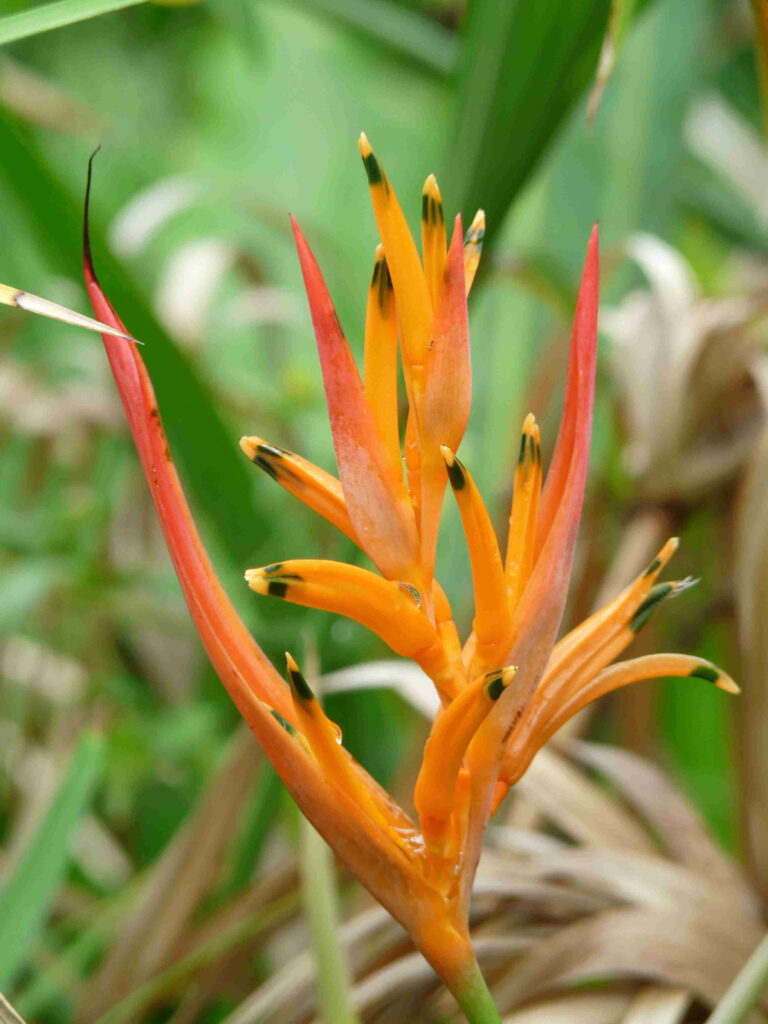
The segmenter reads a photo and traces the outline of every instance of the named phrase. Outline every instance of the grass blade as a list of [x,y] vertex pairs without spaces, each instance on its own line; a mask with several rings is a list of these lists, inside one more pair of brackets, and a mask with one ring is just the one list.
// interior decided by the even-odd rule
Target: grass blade
[[768,986],[768,935],[766,935],[756,949],[736,978],[715,1010],[708,1020],[708,1024],[741,1024],[756,1005]]
[[413,9],[385,0],[301,0],[302,5],[360,33],[377,46],[384,47],[420,65],[426,70],[441,77],[447,77],[454,71],[458,54],[457,42],[450,30]]
[[337,893],[332,852],[308,820],[301,818],[301,862],[302,892],[310,927],[313,948],[316,961],[317,997],[320,1018],[327,1024],[357,1024],[357,1019],[350,1008],[348,966],[339,943],[337,912]]
[[[197,507],[202,509],[215,527],[224,549],[238,566],[254,555],[252,541],[244,524],[259,521],[252,500],[252,479],[248,465],[236,446],[234,432],[227,429],[214,408],[212,398],[194,367],[158,322],[144,296],[124,266],[110,254],[95,223],[91,231],[97,271],[116,308],[146,344],[145,354],[160,405],[171,448],[185,473],[182,474]],[[43,153],[38,151],[27,131],[6,113],[0,110],[0,183],[17,208],[24,212],[53,271],[79,280],[81,271],[81,197],[72,197],[60,184]]]
[[479,206],[486,209],[488,226],[487,241],[500,226],[504,213],[537,163],[573,103],[593,79],[609,13],[610,0],[574,0],[567,4],[538,4],[515,0],[500,5],[494,0],[476,0],[470,7],[463,55],[459,72],[456,123],[445,167],[450,167],[458,206],[470,217]]
[[4,997],[0,992],[0,1024],[26,1024],[21,1017]]
[[64,778],[35,836],[13,875],[0,893],[0,987],[9,987],[36,940],[39,929],[48,913],[65,871],[68,859],[68,847],[74,831],[90,801],[99,773],[104,745],[101,735],[92,731],[83,735],[72,757]]
[[0,45],[43,33],[106,13],[142,3],[145,0],[53,0],[55,1],[0,18]]

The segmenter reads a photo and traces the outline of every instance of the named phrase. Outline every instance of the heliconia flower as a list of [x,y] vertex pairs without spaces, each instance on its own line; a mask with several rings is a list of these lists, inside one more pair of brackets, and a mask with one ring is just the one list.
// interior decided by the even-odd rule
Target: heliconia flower
[[[560,432],[544,487],[539,427],[529,414],[522,427],[506,550],[503,554],[486,507],[469,471],[456,455],[469,419],[471,376],[466,299],[478,265],[485,224],[480,210],[463,240],[459,216],[448,244],[440,191],[430,175],[422,196],[422,259],[391,185],[363,134],[360,144],[381,242],[376,251],[367,302],[362,378],[315,259],[295,220],[293,227],[318,348],[339,472],[339,478],[258,436],[243,437],[239,446],[255,465],[352,539],[376,568],[312,559],[284,560],[245,572],[254,592],[348,616],[377,633],[397,654],[414,659],[430,677],[442,702],[425,747],[414,795],[418,823],[413,821],[351,756],[291,654],[287,654],[287,686],[244,627],[217,579],[196,530],[167,446],[151,382],[139,352],[98,284],[88,243],[86,202],[85,277],[95,315],[179,580],[201,639],[218,674],[302,811],[360,880],[408,931],[474,1023],[500,1020],[475,961],[468,930],[469,901],[485,828],[507,791],[519,779],[545,741],[585,704],[623,685],[660,676],[693,676],[732,693],[739,689],[727,675],[700,658],[668,653],[612,664],[663,601],[684,589],[690,581],[659,583],[657,578],[678,545],[672,538],[641,576],[605,607],[558,641],[584,496],[590,445],[597,345],[598,239],[596,226],[589,241],[574,321]],[[469,551],[475,602],[473,629],[462,645],[447,597],[434,576],[438,523],[447,485],[458,503]],[[404,433],[405,475],[402,467],[397,390],[399,350],[409,407]],[[61,316],[37,300],[35,311]]]

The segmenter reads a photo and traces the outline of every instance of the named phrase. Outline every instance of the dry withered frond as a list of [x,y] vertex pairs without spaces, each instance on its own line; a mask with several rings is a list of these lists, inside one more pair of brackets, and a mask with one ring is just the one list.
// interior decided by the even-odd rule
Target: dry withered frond
[[612,341],[612,363],[623,396],[627,438],[625,453],[628,469],[640,480],[643,496],[654,500],[693,499],[732,476],[742,467],[756,441],[762,420],[762,409],[752,384],[750,368],[759,338],[754,326],[764,324],[768,307],[768,291],[764,283],[743,288],[740,294],[720,299],[701,298],[691,269],[677,250],[651,235],[635,235],[626,242],[626,253],[645,275],[650,287],[631,292],[618,307],[601,311],[601,325]]
[[[747,851],[755,881],[764,899],[768,901],[768,822],[765,814],[768,798],[768,641],[765,628],[765,612],[768,590],[768,429],[764,429],[748,466],[737,514],[735,541],[736,572],[735,576],[739,631],[748,699],[739,714],[741,764],[744,776],[740,789],[742,796],[742,815]],[[754,371],[764,403],[768,403],[768,361],[763,357],[756,365]]]
[[187,936],[192,918],[203,898],[215,885],[221,858],[232,842],[261,757],[259,749],[246,727],[238,730],[220,767],[213,777],[193,813],[145,878],[133,907],[120,925],[108,955],[85,987],[78,1016],[83,1022],[96,1020],[108,1009],[174,961]]

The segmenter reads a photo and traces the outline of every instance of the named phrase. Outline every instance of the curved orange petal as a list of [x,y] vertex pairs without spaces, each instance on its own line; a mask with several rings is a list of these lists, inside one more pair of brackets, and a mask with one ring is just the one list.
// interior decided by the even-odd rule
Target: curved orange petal
[[399,434],[397,380],[397,314],[394,291],[383,247],[379,245],[376,250],[375,259],[367,299],[365,327],[364,364],[364,390],[372,414],[394,465],[399,465],[401,461]]
[[335,526],[359,546],[358,539],[348,513],[340,480],[294,453],[271,444],[258,437],[242,437],[239,443],[241,449],[251,461],[285,489]]
[[521,778],[542,746],[576,713],[593,701],[619,688],[644,680],[669,677],[689,677],[703,680],[728,693],[739,693],[739,687],[728,675],[710,662],[697,657],[680,654],[653,654],[614,664],[595,674],[593,678],[581,686],[564,702],[551,702],[546,708],[544,714],[535,717],[524,715],[519,727],[513,735],[504,757],[504,784],[508,788]]

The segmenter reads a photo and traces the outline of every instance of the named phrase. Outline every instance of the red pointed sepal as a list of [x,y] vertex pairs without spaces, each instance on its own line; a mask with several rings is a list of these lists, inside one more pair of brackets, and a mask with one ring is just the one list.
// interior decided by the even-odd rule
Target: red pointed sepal
[[440,449],[443,444],[455,452],[459,447],[469,420],[472,382],[461,217],[457,215],[444,273],[441,294],[433,327],[430,345],[425,357],[424,374],[424,392],[421,407],[421,520],[422,554],[425,563],[432,569],[434,565],[441,508],[447,479]]
[[[468,759],[473,775],[472,807],[465,850],[466,880],[473,877],[491,807],[495,783],[507,739],[532,699],[546,666],[556,639],[566,601],[586,484],[590,449],[596,366],[599,289],[598,229],[596,225],[590,238],[573,325],[566,394],[557,452],[550,475],[556,474],[548,485],[557,489],[558,498],[545,539],[531,576],[513,616],[509,650],[504,662],[518,664],[520,668],[515,687],[504,694],[479,731],[468,752]],[[470,887],[465,883],[462,895],[468,901]]]
[[291,219],[316,337],[340,477],[348,512],[361,546],[387,578],[405,580],[419,586],[422,577],[419,568],[419,543],[414,514],[399,465],[394,465],[372,415],[358,370],[318,265],[296,221]]

